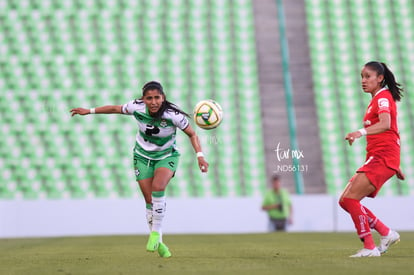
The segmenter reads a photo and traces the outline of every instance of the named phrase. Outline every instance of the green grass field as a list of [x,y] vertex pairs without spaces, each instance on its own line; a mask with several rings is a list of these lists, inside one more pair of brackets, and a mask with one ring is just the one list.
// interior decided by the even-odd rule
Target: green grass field
[[145,250],[147,236],[115,236],[15,239],[0,239],[0,274],[43,274],[209,274],[327,274],[414,274],[414,232],[401,232],[401,242],[392,247],[389,252],[378,258],[362,258],[356,259],[347,257],[363,246],[354,233],[283,233],[224,235],[167,235],[163,238],[173,252],[173,257],[166,259],[160,258],[157,253],[150,253]]

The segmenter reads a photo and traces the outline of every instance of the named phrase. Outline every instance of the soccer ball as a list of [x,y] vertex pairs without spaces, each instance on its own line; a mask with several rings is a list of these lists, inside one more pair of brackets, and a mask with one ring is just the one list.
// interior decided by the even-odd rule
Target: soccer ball
[[218,127],[221,122],[223,118],[223,112],[221,107],[218,103],[210,99],[206,99],[208,100],[203,100],[197,103],[194,109],[193,115],[196,125],[203,129],[209,130]]

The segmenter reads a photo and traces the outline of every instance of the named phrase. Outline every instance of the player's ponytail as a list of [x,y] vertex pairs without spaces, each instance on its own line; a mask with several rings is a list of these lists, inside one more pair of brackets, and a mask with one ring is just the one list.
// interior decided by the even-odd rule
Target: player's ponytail
[[161,119],[162,116],[165,111],[170,110],[180,113],[188,117],[190,115],[180,109],[179,107],[172,103],[167,100],[162,86],[159,82],[155,81],[150,81],[146,83],[145,83],[142,89],[142,96],[145,96],[145,93],[149,90],[157,90],[163,95],[165,99],[157,113],[153,114],[154,119],[157,120]]
[[384,62],[380,64],[384,67],[384,79],[385,85],[387,85],[395,101],[400,101],[403,95],[403,93],[402,95],[403,90],[400,84],[396,82],[394,75]]
[[403,90],[400,84],[396,82],[394,74],[392,72],[385,63],[374,61],[372,61],[367,63],[364,65],[376,71],[378,75],[383,75],[384,79],[380,86],[384,87],[387,86],[391,93],[395,101],[400,101],[403,96]]
[[160,109],[157,113],[158,114],[159,112],[159,118],[161,118],[161,116],[164,112],[164,111],[168,110],[172,110],[172,111],[180,113],[188,117],[190,117],[190,115],[182,110],[176,105],[175,104],[170,102],[167,100],[165,100],[162,105]]

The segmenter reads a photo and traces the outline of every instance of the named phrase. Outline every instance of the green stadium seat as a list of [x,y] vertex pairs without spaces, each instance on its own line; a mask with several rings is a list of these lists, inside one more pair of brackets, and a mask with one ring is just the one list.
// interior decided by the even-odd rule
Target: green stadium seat
[[[161,1],[93,1],[10,0],[0,2],[0,83],[0,89],[5,91],[5,101],[0,101],[1,131],[8,137],[2,140],[0,150],[1,159],[0,172],[10,184],[0,187],[0,198],[53,199],[103,197],[134,197],[138,194],[132,167],[132,149],[137,126],[132,117],[102,116],[70,117],[69,109],[75,107],[90,107],[109,104],[122,104],[134,98],[139,98],[142,83],[152,79],[160,80],[165,86],[168,98],[191,114],[193,106],[200,100],[210,98],[217,100],[224,107],[225,119],[219,129],[206,132],[195,127],[202,139],[204,150],[211,164],[210,173],[204,175],[198,171],[193,150],[185,134],[178,134],[177,142],[182,154],[180,167],[169,191],[174,197],[233,196],[248,196],[261,193],[265,184],[263,152],[257,148],[240,150],[244,143],[262,144],[261,137],[252,137],[246,133],[261,131],[260,124],[249,125],[229,123],[239,118],[261,120],[259,111],[247,117],[243,109],[259,110],[257,72],[254,31],[253,7],[251,1],[171,1],[166,5]],[[241,153],[240,160],[226,158]],[[19,166],[24,161],[26,172],[22,172]]]

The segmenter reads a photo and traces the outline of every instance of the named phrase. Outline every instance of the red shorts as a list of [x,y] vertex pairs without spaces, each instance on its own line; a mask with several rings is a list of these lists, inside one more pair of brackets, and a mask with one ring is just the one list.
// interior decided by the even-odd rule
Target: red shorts
[[357,170],[357,173],[364,173],[372,184],[376,187],[375,191],[367,196],[374,198],[380,190],[384,183],[398,172],[388,167],[384,159],[377,156],[370,156],[367,160],[364,165]]

